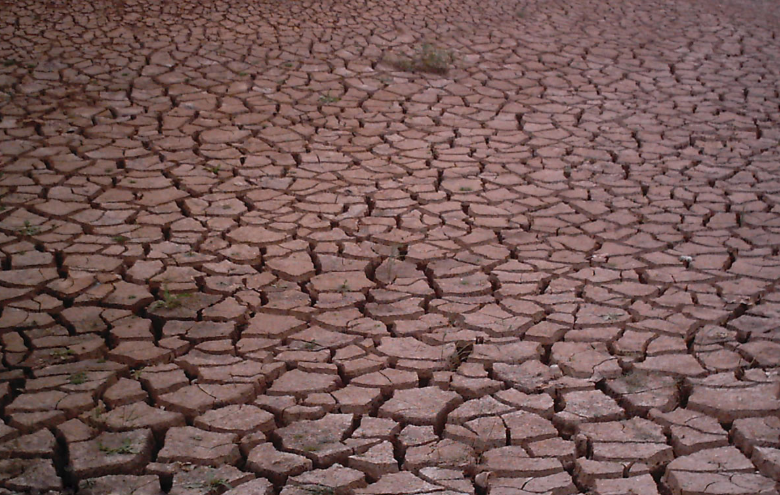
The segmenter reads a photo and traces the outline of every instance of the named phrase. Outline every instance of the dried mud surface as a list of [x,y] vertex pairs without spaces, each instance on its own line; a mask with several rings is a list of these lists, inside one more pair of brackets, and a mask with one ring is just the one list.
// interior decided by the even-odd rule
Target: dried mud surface
[[0,5],[0,493],[305,495],[633,495],[777,494],[780,480],[780,50],[777,3],[765,1],[610,0],[276,1],[61,1],[19,0]]

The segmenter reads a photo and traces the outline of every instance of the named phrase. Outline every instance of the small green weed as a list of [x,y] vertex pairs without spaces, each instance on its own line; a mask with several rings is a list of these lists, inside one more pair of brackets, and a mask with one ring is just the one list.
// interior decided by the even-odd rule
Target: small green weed
[[18,231],[21,234],[27,236],[32,236],[36,235],[40,232],[40,228],[31,224],[29,220],[25,220],[22,227],[19,228]]
[[59,348],[54,350],[49,354],[53,357],[60,360],[64,360],[75,354],[72,349],[66,348]]
[[216,165],[212,166],[206,166],[205,169],[210,172],[216,175],[217,174],[218,174],[221,169],[221,166],[219,165]]
[[341,99],[340,97],[332,96],[331,97],[330,92],[329,92],[325,95],[320,96],[319,100],[318,100],[320,104],[330,104],[335,103],[340,101]]
[[94,408],[93,409],[90,414],[91,418],[95,421],[100,421],[106,412],[105,406],[101,403],[99,405]]
[[162,308],[167,309],[174,309],[180,307],[183,303],[185,299],[193,295],[190,293],[181,293],[177,294],[171,293],[166,287],[163,291],[161,300],[156,301],[150,305],[150,309],[154,310]]
[[110,239],[115,242],[119,244],[124,244],[130,239],[126,237],[121,235],[116,235],[118,236],[114,236]]
[[69,376],[69,383],[76,385],[81,385],[87,381],[87,375],[85,371],[80,371],[75,373],[74,373]]
[[132,441],[129,439],[125,439],[119,447],[113,448],[106,446],[101,443],[98,443],[98,449],[102,452],[108,455],[119,455],[136,454],[137,452],[134,447]]

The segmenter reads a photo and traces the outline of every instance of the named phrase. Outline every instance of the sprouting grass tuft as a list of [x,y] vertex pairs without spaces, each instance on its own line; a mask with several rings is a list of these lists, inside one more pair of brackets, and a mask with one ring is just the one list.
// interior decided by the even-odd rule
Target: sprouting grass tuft
[[449,50],[441,48],[431,43],[425,43],[411,55],[405,54],[390,61],[392,65],[401,70],[412,72],[424,72],[438,74],[446,74],[449,70],[454,61],[453,53]]
[[25,220],[22,227],[18,229],[19,233],[25,236],[32,236],[36,235],[41,232],[39,227],[31,224],[29,220]]
[[162,299],[154,302],[150,305],[150,309],[154,310],[162,308],[167,309],[174,309],[180,307],[183,303],[185,299],[193,295],[190,293],[178,293],[180,294],[171,293],[166,287],[162,293]]

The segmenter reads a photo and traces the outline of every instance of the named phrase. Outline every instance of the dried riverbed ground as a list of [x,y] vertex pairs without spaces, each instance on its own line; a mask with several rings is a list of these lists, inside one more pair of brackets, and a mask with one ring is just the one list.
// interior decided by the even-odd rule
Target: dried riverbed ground
[[776,3],[670,0],[247,1],[17,1],[0,4],[0,324],[0,493],[63,492],[98,495],[214,494],[355,495],[413,494],[468,495],[775,494],[780,480],[780,256],[780,52]]

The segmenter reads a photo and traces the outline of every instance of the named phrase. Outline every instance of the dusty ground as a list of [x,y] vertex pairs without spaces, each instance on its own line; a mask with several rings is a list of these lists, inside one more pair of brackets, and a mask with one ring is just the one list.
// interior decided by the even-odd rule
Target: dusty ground
[[216,494],[348,495],[433,494],[547,495],[775,494],[780,480],[780,255],[780,49],[777,2],[664,0],[416,1],[183,0],[71,1],[19,0],[0,4],[0,343],[0,494],[45,491],[101,495]]

